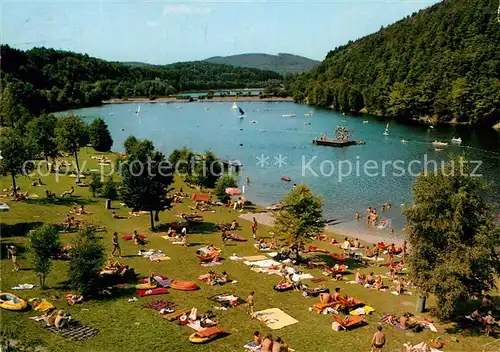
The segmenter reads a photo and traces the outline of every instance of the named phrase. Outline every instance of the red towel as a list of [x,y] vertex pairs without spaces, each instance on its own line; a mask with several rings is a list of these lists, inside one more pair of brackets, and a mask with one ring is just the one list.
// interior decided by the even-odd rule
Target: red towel
[[144,289],[138,290],[137,289],[137,294],[141,297],[153,295],[166,294],[168,293],[168,290],[164,288],[155,288],[157,289],[142,290]]
[[[124,240],[132,240],[133,236],[131,235],[123,235],[122,238]],[[142,234],[139,234],[139,239],[143,239],[146,237]]]

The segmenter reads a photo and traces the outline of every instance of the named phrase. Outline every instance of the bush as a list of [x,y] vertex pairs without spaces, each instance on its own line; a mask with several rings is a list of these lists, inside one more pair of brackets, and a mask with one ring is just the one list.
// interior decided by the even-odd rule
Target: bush
[[42,289],[45,287],[45,279],[51,270],[51,257],[58,252],[61,246],[60,237],[57,227],[49,224],[46,224],[28,234],[28,241],[29,251],[32,261],[34,271],[40,279],[40,285]]
[[232,187],[236,187],[237,185],[236,181],[232,175],[226,174],[221,177],[218,180],[216,184],[214,192],[217,197],[220,201],[225,203],[226,202],[230,199],[229,195],[225,193],[226,188]]
[[101,176],[100,175],[96,173],[92,173],[91,175],[91,179],[89,187],[93,195],[93,197],[95,197],[99,195],[103,186],[103,184],[101,180]]
[[118,199],[118,186],[116,182],[112,179],[110,178],[103,184],[101,189],[100,194],[101,197],[109,199],[114,200]]
[[99,273],[105,261],[105,251],[102,243],[94,238],[90,239],[85,236],[80,236],[76,243],[71,251],[71,259],[68,271],[68,279],[72,288],[85,295],[93,293],[97,291],[99,287]]

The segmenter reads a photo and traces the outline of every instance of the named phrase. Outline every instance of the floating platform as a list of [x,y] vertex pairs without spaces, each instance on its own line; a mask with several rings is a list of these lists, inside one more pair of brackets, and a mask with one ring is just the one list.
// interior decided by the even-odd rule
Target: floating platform
[[366,143],[363,141],[349,140],[345,141],[334,139],[328,139],[324,140],[318,139],[313,139],[313,144],[320,145],[335,147],[345,147],[355,145],[362,145]]

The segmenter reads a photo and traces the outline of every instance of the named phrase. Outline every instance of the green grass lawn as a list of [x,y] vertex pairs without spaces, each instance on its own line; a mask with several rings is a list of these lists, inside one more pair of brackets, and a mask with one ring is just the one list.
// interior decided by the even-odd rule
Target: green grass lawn
[[[331,289],[341,287],[343,293],[359,298],[376,309],[375,313],[367,318],[368,325],[351,331],[334,332],[331,328],[332,319],[328,316],[316,314],[307,310],[318,298],[306,298],[294,291],[280,293],[273,290],[279,276],[254,273],[244,263],[227,260],[213,270],[220,272],[225,270],[239,283],[212,287],[199,282],[201,290],[190,292],[171,290],[167,295],[142,298],[131,304],[127,300],[136,294],[134,290],[125,290],[112,299],[93,300],[69,308],[63,297],[64,293],[71,292],[57,289],[67,278],[67,262],[54,261],[52,271],[46,280],[48,290],[36,289],[18,292],[22,298],[59,296],[58,300],[50,300],[56,307],[70,312],[75,319],[100,330],[98,337],[82,342],[73,342],[43,329],[40,324],[27,318],[39,313],[32,311],[22,312],[0,311],[2,329],[13,333],[18,340],[33,344],[41,343],[51,351],[143,351],[151,350],[180,351],[243,351],[242,346],[251,340],[255,330],[283,337],[295,351],[369,351],[372,336],[382,315],[388,313],[414,312],[416,296],[395,296],[387,292],[371,291],[360,286],[330,281],[322,283]],[[211,269],[201,267],[195,255],[197,246],[185,247],[177,246],[160,237],[163,233],[150,233],[148,215],[129,219],[111,219],[111,210],[105,210],[105,199],[93,198],[88,188],[77,187],[71,199],[56,204],[44,201],[45,188],[59,194],[74,184],[74,179],[63,175],[59,183],[55,183],[55,174],[42,179],[47,186],[33,187],[27,178],[19,177],[18,181],[23,191],[39,194],[41,199],[7,203],[12,208],[6,213],[1,213],[2,235],[1,291],[13,292],[10,288],[16,284],[29,283],[38,284],[38,280],[31,268],[24,249],[26,244],[25,236],[28,229],[41,223],[60,223],[73,204],[84,204],[92,214],[80,217],[107,227],[107,232],[99,233],[108,251],[112,249],[111,236],[114,231],[130,235],[134,229],[148,236],[149,242],[146,247],[163,250],[173,260],[156,264],[136,255],[139,248],[130,241],[121,241],[123,258],[120,262],[130,265],[144,278],[151,271],[181,280],[192,280]],[[207,298],[217,293],[230,292],[245,298],[250,291],[255,291],[256,310],[278,307],[300,322],[273,332],[258,321],[250,319],[243,306],[225,311],[216,311],[218,325],[230,331],[231,335],[204,345],[192,345],[187,337],[194,331],[159,318],[158,312],[140,307],[143,303],[156,299],[164,299],[186,308],[197,307],[200,313],[212,308],[213,303]],[[452,335],[444,333],[447,326],[438,325],[439,333],[424,332],[417,334],[406,334],[384,325],[388,341],[386,350],[392,351],[408,341],[416,343],[440,336],[448,340],[454,335],[460,342],[451,342],[444,351],[498,351],[498,343],[480,347],[494,340],[471,332],[463,332]],[[240,214],[225,208],[217,208],[215,213],[203,213],[206,222],[199,228],[200,232],[188,235],[191,244],[211,242],[223,249],[223,257],[227,258],[234,253],[241,256],[257,254],[252,245],[250,223],[239,220],[244,229],[239,233],[251,241],[223,247],[219,232],[213,231],[212,223],[232,221]],[[6,256],[5,245],[15,243],[20,249],[21,272],[12,272],[12,263]],[[187,200],[160,215],[160,224],[178,220],[175,213],[188,211],[191,200]],[[80,159],[88,162],[84,169],[99,168],[90,155],[100,155],[88,149],[80,152]],[[113,201],[117,214],[126,215],[130,210]],[[11,180],[10,176],[1,178],[1,189],[9,187]],[[362,268],[363,272],[374,271],[380,273],[388,272],[385,268]],[[261,225],[257,235],[267,236],[269,229]],[[71,242],[75,234],[62,234],[63,242]],[[321,269],[309,270],[315,277],[322,277]],[[321,247],[336,250],[333,246],[321,243]],[[308,279],[303,282],[315,286]],[[348,264],[355,269],[355,263]]]

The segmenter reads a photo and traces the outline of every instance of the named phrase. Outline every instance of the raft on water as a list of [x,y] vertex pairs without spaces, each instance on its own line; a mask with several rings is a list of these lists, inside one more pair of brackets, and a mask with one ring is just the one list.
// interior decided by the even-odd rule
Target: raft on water
[[336,147],[345,147],[355,145],[362,145],[366,143],[364,141],[350,140],[327,139],[313,139],[313,144],[320,145]]

